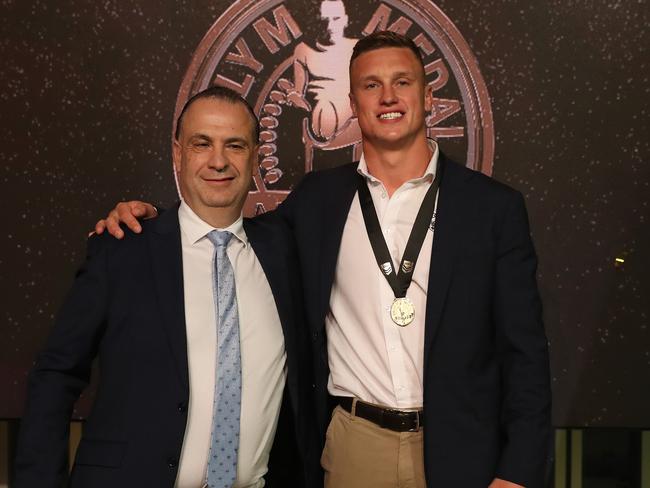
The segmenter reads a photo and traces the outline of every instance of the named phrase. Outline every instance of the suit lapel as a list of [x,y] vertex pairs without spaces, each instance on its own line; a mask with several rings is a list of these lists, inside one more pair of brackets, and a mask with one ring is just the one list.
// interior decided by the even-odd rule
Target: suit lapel
[[321,266],[320,275],[320,294],[319,321],[315,323],[324,324],[323,320],[328,311],[332,285],[343,232],[352,201],[357,191],[357,163],[347,165],[340,180],[334,181],[327,188],[329,198],[324,199],[324,207],[321,212],[322,222],[314,224],[319,226],[324,233],[321,240],[320,262]]
[[424,364],[426,371],[429,351],[437,333],[445,303],[455,261],[459,242],[462,242],[461,229],[460,224],[468,225],[467,221],[463,223],[458,211],[462,206],[462,200],[463,194],[462,181],[452,163],[446,160],[445,156],[440,153],[440,162],[441,180],[437,212],[435,233],[433,241],[428,284],[425,327]]
[[171,352],[176,364],[181,383],[189,390],[186,329],[185,322],[182,253],[180,230],[178,218],[178,205],[176,207],[165,212],[157,219],[153,223],[151,234],[147,234],[151,256],[154,285],[160,310],[161,324],[167,335]]

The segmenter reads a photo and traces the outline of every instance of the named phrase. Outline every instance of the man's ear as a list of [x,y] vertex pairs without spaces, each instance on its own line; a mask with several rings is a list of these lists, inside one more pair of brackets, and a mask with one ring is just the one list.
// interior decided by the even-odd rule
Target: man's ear
[[174,169],[177,174],[181,171],[181,146],[178,140],[175,138],[173,142],[172,153]]
[[424,95],[424,104],[425,110],[426,112],[430,112],[432,110],[433,106],[433,86],[429,84],[427,84],[426,86],[425,84]]
[[258,175],[259,174],[260,160],[261,155],[259,154],[260,143],[257,143],[253,148],[253,152],[254,156],[252,168],[252,176],[254,177]]
[[355,117],[357,117],[356,103],[355,102],[354,96],[352,92],[350,92],[348,96],[349,96],[349,101],[352,112]]

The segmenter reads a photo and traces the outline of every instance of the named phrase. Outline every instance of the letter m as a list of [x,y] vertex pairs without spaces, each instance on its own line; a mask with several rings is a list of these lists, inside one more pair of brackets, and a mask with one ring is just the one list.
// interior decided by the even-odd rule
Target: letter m
[[389,26],[388,23],[392,12],[391,8],[384,4],[380,4],[370,20],[362,32],[365,37],[376,31],[388,30],[399,34],[406,35],[413,22],[403,16],[401,16]]
[[275,25],[273,25],[263,17],[254,22],[254,27],[267,49],[274,55],[280,49],[278,42],[283,46],[287,46],[290,42],[289,31],[294,39],[298,39],[302,34],[298,25],[284,5],[282,5],[273,10],[273,16],[275,21]]

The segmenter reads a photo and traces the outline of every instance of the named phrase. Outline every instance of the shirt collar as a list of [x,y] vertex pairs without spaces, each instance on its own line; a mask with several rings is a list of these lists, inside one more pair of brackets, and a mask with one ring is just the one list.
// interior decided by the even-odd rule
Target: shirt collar
[[[422,176],[408,181],[407,183],[412,183],[416,184],[425,181],[432,182],[435,177],[439,152],[438,144],[433,139],[427,139],[428,145],[432,151],[432,155],[426,168]],[[356,171],[371,182],[382,183],[378,179],[369,173],[364,154],[362,154]]]
[[199,217],[183,199],[179,209],[179,222],[182,232],[188,237],[190,244],[195,244],[206,236],[211,230],[229,231],[241,242],[247,247],[248,241],[243,225],[243,217],[241,216],[233,223],[227,227],[217,229],[206,222]]

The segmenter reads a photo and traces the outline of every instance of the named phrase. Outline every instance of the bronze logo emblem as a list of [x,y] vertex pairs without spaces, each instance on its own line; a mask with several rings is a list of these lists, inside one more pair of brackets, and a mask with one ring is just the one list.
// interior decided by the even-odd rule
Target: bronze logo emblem
[[427,83],[433,88],[434,105],[426,120],[428,136],[438,140],[458,158],[464,159],[469,167],[491,175],[494,150],[494,135],[490,102],[486,87],[470,48],[450,19],[432,1],[420,0],[353,1],[325,0],[314,6],[308,2],[269,0],[240,0],[234,2],[214,23],[197,47],[180,88],[176,103],[176,117],[189,97],[213,84],[230,87],[247,99],[255,109],[262,126],[259,171],[255,176],[244,210],[247,216],[275,208],[307,171],[335,166],[359,159],[361,137],[357,121],[352,115],[348,99],[349,85],[348,66],[353,46],[359,38],[378,30],[389,29],[411,37],[420,48],[424,58]]

